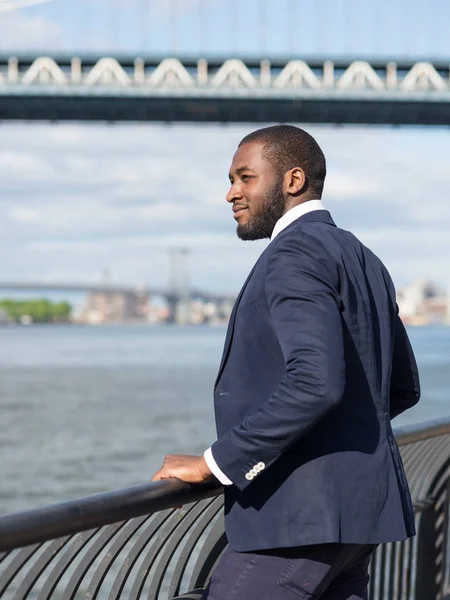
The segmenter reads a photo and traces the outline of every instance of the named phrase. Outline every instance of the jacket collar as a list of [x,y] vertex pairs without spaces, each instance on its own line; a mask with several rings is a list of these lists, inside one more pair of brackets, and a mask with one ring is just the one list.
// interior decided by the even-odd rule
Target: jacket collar
[[293,222],[307,213],[319,210],[326,210],[326,208],[320,199],[314,199],[303,202],[293,207],[281,216],[275,224],[271,237],[271,241],[273,241],[277,235]]
[[[303,215],[294,220],[280,231],[276,234],[278,235],[282,234],[284,231],[289,230],[306,222],[319,222],[327,224],[336,227],[336,225],[329,211],[325,210],[314,210]],[[273,239],[277,236],[272,236],[271,243]]]
[[296,220],[302,222],[308,221],[311,222],[321,222],[326,223],[335,227],[337,226],[333,219],[329,211],[325,210],[315,210],[308,213],[300,217]]

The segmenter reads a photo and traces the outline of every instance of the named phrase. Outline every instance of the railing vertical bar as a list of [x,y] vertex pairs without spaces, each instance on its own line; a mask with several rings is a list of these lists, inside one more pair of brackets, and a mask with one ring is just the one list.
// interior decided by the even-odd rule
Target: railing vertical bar
[[436,582],[440,597],[442,596],[444,583],[444,551],[445,529],[444,531],[445,523],[445,508],[444,504],[445,500],[440,493],[437,499],[436,498],[435,509],[437,514],[435,526],[436,563]]
[[[119,534],[100,563],[90,581],[87,593],[87,597],[92,598],[96,598],[106,575],[113,564],[115,559],[120,553],[125,546],[139,530],[147,524],[151,516],[146,516],[129,522],[124,531]],[[160,515],[155,517],[139,536],[144,538],[145,532],[149,532],[152,536],[156,528],[154,522],[160,520],[164,520],[164,512]],[[126,560],[122,567],[127,565]]]
[[397,545],[399,546],[397,570],[397,576],[398,588],[397,597],[401,600],[405,600],[404,597],[405,584],[404,579],[405,575],[405,571],[404,567],[406,551],[406,541],[402,541]]
[[[411,575],[411,590],[410,595],[413,600],[417,600],[416,595],[418,572],[417,566],[419,550],[417,532],[412,541],[412,552]],[[419,531],[422,517],[421,510],[420,512],[416,507],[415,512],[415,526],[416,532]]]
[[419,600],[431,598],[434,599],[437,595],[437,586],[436,582],[437,578],[436,563],[435,531],[436,517],[435,507],[431,504],[423,506],[417,534],[417,547],[416,570],[415,593],[415,600]]
[[219,558],[227,544],[227,540],[224,529],[223,519],[219,519],[214,525],[211,532],[202,548],[193,570],[189,585],[190,588],[196,588],[202,585],[206,582],[212,571],[217,563]]
[[78,592],[79,586],[89,569],[97,557],[115,535],[126,525],[127,521],[123,521],[116,524],[108,526],[103,530],[90,549],[77,566],[70,579],[65,591],[64,600],[73,600]]
[[[155,540],[147,540],[147,544],[140,544],[138,548],[133,548],[132,557],[132,564],[134,565],[138,556],[147,545],[151,544],[137,573],[132,588],[130,595],[130,600],[132,600],[140,598],[149,573],[154,561],[159,554],[162,548],[174,534],[180,522],[180,517],[178,511],[173,511],[162,525],[163,529]],[[119,597],[118,593],[122,590],[129,573],[122,570],[114,584],[109,600],[115,600]],[[186,507],[186,512],[182,517],[183,521],[200,503],[196,504],[192,504]]]
[[391,543],[391,552],[389,573],[388,580],[388,598],[398,598],[398,587],[399,565],[399,543]]
[[423,494],[423,484],[424,474],[427,470],[427,466],[436,444],[436,437],[428,440],[421,440],[414,445],[411,452],[413,459],[411,463],[413,470],[407,469],[410,471],[408,480],[412,493],[417,497],[421,497]]
[[427,497],[430,493],[430,488],[433,481],[436,477],[436,474],[430,469],[425,468],[430,464],[435,464],[448,444],[448,440],[443,437],[441,438],[436,438],[429,440],[427,451],[422,454],[422,462],[419,462],[417,468],[419,473],[425,474],[421,479],[421,484],[420,497]]
[[181,554],[177,561],[175,568],[172,575],[169,587],[169,599],[180,593],[181,582],[185,572],[187,564],[192,555],[192,552],[199,539],[213,519],[217,516],[218,512],[223,508],[223,498],[216,498],[212,504],[208,508],[208,513],[207,518],[202,518],[192,529],[188,539],[183,547]]
[[42,544],[36,544],[34,545],[23,548],[13,559],[2,574],[0,578],[0,598],[13,579],[30,559],[42,546]]
[[[141,555],[144,548],[151,542],[155,533],[158,532],[158,539],[165,536],[165,531],[161,532],[161,528],[167,523],[176,511],[173,509],[168,509],[151,520],[148,526],[140,535],[134,544],[125,561],[121,566],[117,575],[112,585],[108,598],[110,600],[115,598],[119,598],[124,586],[131,571],[136,562]],[[133,596],[133,590],[130,595],[130,600]],[[114,553],[117,553],[117,548],[114,548]],[[121,550],[125,544],[123,544]]]
[[381,568],[380,572],[381,578],[381,590],[380,588],[381,594],[380,598],[386,598],[388,582],[387,579],[387,565],[391,555],[392,551],[392,544],[382,544],[381,549]]
[[[448,588],[450,581],[449,549],[450,541],[449,539],[450,535],[448,528],[448,518],[450,499],[450,463],[444,465],[439,474],[429,486],[426,493],[434,500],[434,510],[435,518],[434,531],[436,571],[436,588],[439,598],[443,597],[447,598]],[[440,451],[444,452],[446,448],[442,446]]]
[[41,590],[37,599],[38,600],[49,600],[59,582],[64,575],[68,568],[73,562],[86,545],[99,530],[97,528],[90,531],[84,532],[73,538],[73,543],[71,543],[67,550],[55,566],[52,571]]
[[194,527],[197,520],[197,525],[203,521],[209,522],[211,517],[211,513],[214,514],[214,504],[217,499],[209,499],[198,504],[179,524],[177,528],[176,535],[172,535],[168,538],[166,546],[160,556],[157,563],[150,586],[149,593],[149,600],[158,596],[160,592],[161,586],[170,561],[177,549],[189,530]]
[[449,478],[446,485],[446,496],[445,509],[444,530],[445,534],[444,541],[444,576],[443,578],[444,582],[443,586],[444,590],[444,594],[448,593],[450,596],[450,478]]
[[369,577],[370,575],[369,584],[369,596],[370,600],[375,600],[375,594],[377,579],[377,568],[378,560],[379,546],[373,553],[370,561],[369,568]]
[[[158,547],[163,544],[176,527],[178,518],[178,511],[173,509],[169,509],[161,514],[159,519],[151,523],[152,535],[147,535],[146,532],[137,540],[127,557],[126,562],[121,568],[114,581],[108,600],[113,600],[118,599],[129,576],[131,570],[147,545],[152,544],[151,548]],[[140,596],[147,572],[143,573],[142,565],[136,576],[135,581],[130,594],[130,600]],[[192,504],[186,509],[189,513],[196,505]],[[152,539],[155,531],[158,531],[158,535],[155,540]]]
[[449,521],[450,503],[450,478],[447,482],[443,482],[442,489],[440,496],[440,506],[441,520],[440,524],[439,557],[440,561],[439,568],[439,584],[442,597],[447,597],[447,588],[450,582],[450,556],[449,552],[450,538],[450,525]]
[[412,595],[412,571],[414,547],[414,539],[410,539],[408,542],[408,546],[407,559],[405,565],[405,600],[409,600]]
[[42,573],[55,557],[65,546],[71,538],[71,536],[67,536],[65,537],[56,539],[47,546],[42,554],[34,564],[15,593],[13,600],[20,600],[27,598],[34,585]]

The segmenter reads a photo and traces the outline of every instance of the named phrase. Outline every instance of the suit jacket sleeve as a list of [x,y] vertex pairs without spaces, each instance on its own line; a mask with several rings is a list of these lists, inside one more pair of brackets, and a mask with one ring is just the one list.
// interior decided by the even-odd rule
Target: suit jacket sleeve
[[420,400],[420,387],[419,376],[415,358],[406,330],[400,318],[397,313],[393,353],[391,378],[390,381],[390,417],[392,419],[413,406]]
[[273,242],[274,247],[267,266],[266,279],[266,295],[273,325],[285,359],[285,374],[275,391],[254,414],[224,434],[212,447],[212,453],[219,467],[239,489],[243,490],[250,482],[246,475],[253,466],[254,475],[269,467],[284,452],[341,401],[345,384],[344,351],[340,297],[338,293],[338,273],[330,258],[316,239],[306,233],[297,238],[285,236]]

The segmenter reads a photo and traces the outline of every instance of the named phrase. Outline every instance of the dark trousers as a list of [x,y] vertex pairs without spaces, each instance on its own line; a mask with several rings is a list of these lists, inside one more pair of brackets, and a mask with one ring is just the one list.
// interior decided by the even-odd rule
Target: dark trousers
[[375,545],[327,544],[317,545],[277,550],[253,552],[236,552],[228,546],[221,557],[208,585],[201,600],[300,600],[368,600],[368,564]]

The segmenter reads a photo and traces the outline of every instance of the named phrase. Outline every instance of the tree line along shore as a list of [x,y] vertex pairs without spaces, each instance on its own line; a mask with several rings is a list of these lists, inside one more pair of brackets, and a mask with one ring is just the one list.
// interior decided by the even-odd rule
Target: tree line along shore
[[53,302],[47,299],[28,299],[24,300],[0,299],[0,322],[9,322],[26,324],[37,323],[55,323],[59,322],[63,323],[69,321],[72,307],[68,302]]

